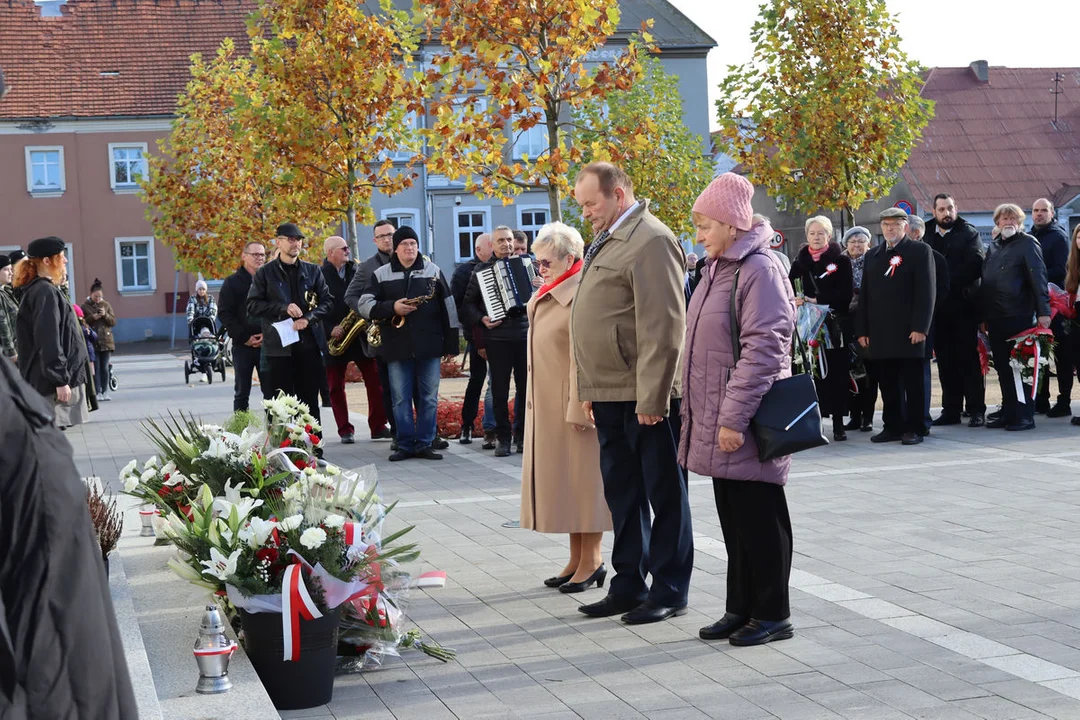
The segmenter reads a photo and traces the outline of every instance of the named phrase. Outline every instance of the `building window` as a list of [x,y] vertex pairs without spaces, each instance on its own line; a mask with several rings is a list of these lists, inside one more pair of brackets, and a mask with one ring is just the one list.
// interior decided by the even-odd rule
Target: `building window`
[[409,112],[405,117],[403,122],[409,128],[409,132],[407,144],[401,146],[396,150],[385,153],[392,162],[405,162],[416,155],[418,151],[419,138],[416,132],[418,125],[416,112]]
[[147,172],[146,160],[147,146],[144,142],[143,144],[109,144],[110,172],[110,184],[113,190],[119,191],[128,190],[137,190],[139,181]]
[[526,234],[528,238],[530,248],[539,231],[548,221],[549,208],[524,206],[519,208],[519,219],[518,228]]
[[520,159],[526,156],[530,159],[535,159],[548,150],[548,128],[542,121],[527,130],[521,131],[512,131],[514,139],[513,152],[514,159]]
[[32,195],[45,197],[61,195],[65,189],[64,156],[63,147],[25,147],[26,157],[27,189]]
[[396,208],[392,209],[387,209],[382,212],[382,219],[390,220],[394,224],[394,228],[411,227],[419,233],[419,215],[417,210],[412,208]]
[[154,242],[152,237],[137,237],[135,238],[116,238],[116,256],[118,289],[121,293],[128,292],[153,292],[155,288]]
[[457,262],[466,262],[474,257],[474,246],[476,237],[489,231],[489,208],[457,208],[455,212],[456,244]]

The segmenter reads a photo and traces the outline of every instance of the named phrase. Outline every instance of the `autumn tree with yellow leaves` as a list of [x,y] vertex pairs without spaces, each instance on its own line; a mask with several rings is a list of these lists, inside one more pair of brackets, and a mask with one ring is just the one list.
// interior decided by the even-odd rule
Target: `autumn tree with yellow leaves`
[[932,115],[933,102],[919,96],[923,84],[922,69],[901,50],[895,17],[888,12],[885,0],[770,0],[761,5],[760,16],[752,29],[753,59],[741,67],[732,66],[720,87],[721,97],[717,103],[720,125],[729,154],[743,166],[748,177],[794,210],[812,212],[819,208],[846,213],[849,221],[861,203],[887,195]]

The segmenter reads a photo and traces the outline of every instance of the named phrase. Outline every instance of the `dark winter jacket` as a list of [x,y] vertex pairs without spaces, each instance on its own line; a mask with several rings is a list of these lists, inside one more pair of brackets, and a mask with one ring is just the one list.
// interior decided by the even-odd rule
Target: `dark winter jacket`
[[138,714],[100,553],[87,510],[86,489],[74,464],[71,446],[53,425],[52,407],[20,379],[11,363],[0,363],[0,444],[7,454],[0,470],[0,582],[0,718],[82,718],[98,720],[136,720]]
[[[345,296],[345,301],[348,308],[357,309],[359,301],[376,270],[390,263],[391,255],[377,251],[376,254],[361,263],[348,286]],[[367,318],[361,311],[361,316]]]
[[[935,306],[936,288],[936,273],[932,250],[928,245],[905,238],[890,249],[886,242],[867,251],[855,323],[856,337],[868,337],[870,341],[868,352],[870,359],[922,359],[926,354],[925,342],[912,344],[909,337],[912,332],[929,333]],[[898,265],[893,266],[893,258],[899,258]]]
[[[389,263],[377,269],[368,281],[358,302],[358,310],[361,315],[381,322],[382,345],[380,349],[380,357],[389,362],[421,358],[435,358],[457,353],[459,348],[457,310],[448,285],[437,265],[419,256],[410,268],[403,267],[395,255]],[[419,306],[417,310],[406,316],[404,326],[395,328],[391,320],[395,317],[394,304],[397,300],[428,296],[433,290],[434,296]]]
[[806,297],[813,298],[821,305],[827,305],[838,318],[848,315],[854,288],[851,261],[848,256],[844,255],[838,243],[832,242],[818,261],[814,261],[807,246],[800,250],[789,272],[789,278],[793,284],[796,279],[801,281],[803,292]]
[[472,259],[456,268],[452,276],[450,284],[451,293],[459,309],[463,307],[465,295],[472,276],[477,268],[483,264],[475,255]]
[[247,312],[251,319],[257,318],[261,321],[263,337],[262,350],[267,357],[286,357],[292,355],[293,347],[281,347],[281,338],[271,324],[289,318],[287,310],[289,304],[294,303],[303,310],[303,318],[308,320],[308,327],[300,333],[302,344],[316,346],[320,345],[321,322],[332,309],[333,303],[323,275],[318,266],[299,260],[299,297],[293,299],[288,276],[282,262],[278,259],[266,263],[255,274],[247,298]]
[[55,395],[56,389],[65,385],[73,387],[86,383],[88,357],[84,336],[72,307],[60,289],[46,278],[38,277],[20,289],[21,295],[16,327],[16,336],[20,370],[24,379],[50,401]]
[[110,303],[104,300],[96,303],[88,297],[81,306],[87,325],[96,333],[97,337],[95,348],[100,351],[111,352],[115,350],[115,343],[112,329],[116,324],[116,317]]
[[357,263],[349,261],[344,265],[345,275],[343,279],[336,268],[329,261],[325,260],[320,267],[332,298],[332,307],[324,319],[324,327],[328,336],[330,330],[341,322],[349,312],[349,308],[345,300],[347,290],[357,271]]
[[477,348],[485,348],[489,341],[511,341],[526,342],[529,326],[526,309],[522,307],[512,309],[497,327],[489,329],[483,325],[482,318],[488,314],[483,298],[477,273],[494,265],[497,259],[493,256],[489,262],[477,265],[469,280],[460,311],[463,326],[471,333],[470,337]]
[[977,229],[959,215],[950,229],[942,236],[937,233],[937,221],[933,219],[927,221],[923,240],[934,250],[942,254],[948,264],[950,293],[949,298],[941,305],[940,310],[954,315],[964,315],[971,316],[977,313],[977,303],[985,250],[983,242]]
[[262,333],[261,324],[257,318],[249,318],[247,310],[247,298],[254,276],[241,266],[237,271],[224,280],[219,293],[218,305],[219,309],[219,319],[226,329],[235,347],[244,346],[252,336]]
[[1065,230],[1057,222],[1053,222],[1048,225],[1040,227],[1033,225],[1031,234],[1040,244],[1047,275],[1047,280],[1060,288],[1064,288],[1069,247],[1069,238]]
[[2,286],[0,290],[0,353],[7,357],[16,357],[16,350],[15,332],[17,317],[18,305],[10,286]]
[[1046,268],[1040,246],[1034,237],[1024,232],[1019,232],[1007,240],[999,236],[992,244],[984,262],[981,301],[983,319],[992,321],[1001,318],[1050,316]]

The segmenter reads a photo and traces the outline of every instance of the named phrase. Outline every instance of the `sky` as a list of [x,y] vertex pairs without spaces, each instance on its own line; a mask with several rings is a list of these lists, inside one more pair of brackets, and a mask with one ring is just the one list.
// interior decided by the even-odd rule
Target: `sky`
[[[898,27],[904,49],[910,57],[927,67],[964,67],[976,60],[987,60],[991,66],[1028,67],[1080,67],[1080,53],[1076,51],[1077,31],[1080,26],[1080,4],[1071,0],[1037,0],[1022,6],[1018,3],[980,0],[888,0],[888,9],[899,17]],[[750,30],[758,15],[759,0],[668,0],[708,33],[719,45],[708,54],[710,100],[716,101],[716,88],[729,65],[746,63],[751,57]],[[1033,11],[1026,17],[1021,7]],[[710,123],[715,130],[717,124],[714,116]],[[988,10],[996,5],[1001,9]]]

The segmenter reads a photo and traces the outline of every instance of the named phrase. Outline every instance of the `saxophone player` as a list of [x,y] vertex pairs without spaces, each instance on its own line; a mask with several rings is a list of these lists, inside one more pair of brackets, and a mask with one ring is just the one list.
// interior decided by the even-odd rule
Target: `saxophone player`
[[436,420],[441,357],[458,352],[458,322],[456,305],[442,271],[432,262],[420,256],[418,235],[411,227],[402,227],[394,232],[390,262],[380,267],[367,277],[355,307],[360,315],[382,323],[382,343],[379,354],[387,364],[397,436],[397,447],[389,458],[391,462],[415,457],[432,460],[443,459],[432,446],[436,439]]
[[[343,444],[354,444],[354,428],[349,419],[349,411],[345,388],[345,378],[348,364],[353,361],[362,375],[368,401],[368,423],[372,440],[390,438],[379,375],[374,359],[365,355],[362,341],[358,339],[349,343],[341,355],[335,355],[325,352],[324,358],[331,405],[339,436]],[[350,312],[345,300],[346,291],[357,271],[357,264],[350,259],[350,250],[344,238],[332,235],[324,241],[324,261],[321,269],[333,300],[333,307],[324,322],[324,327],[329,328],[328,342],[341,341],[346,332],[342,324]]]

